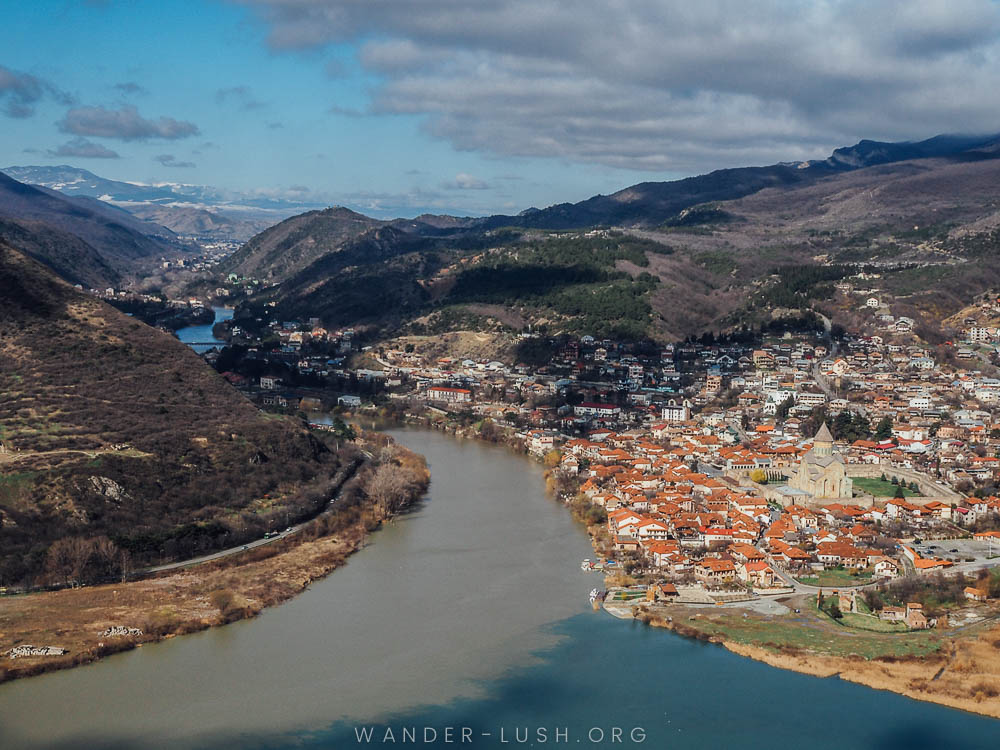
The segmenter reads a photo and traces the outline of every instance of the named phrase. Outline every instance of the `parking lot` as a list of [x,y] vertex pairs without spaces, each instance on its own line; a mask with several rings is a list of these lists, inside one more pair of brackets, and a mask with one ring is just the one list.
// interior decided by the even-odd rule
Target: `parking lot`
[[[995,539],[992,546],[993,559],[988,558],[990,546],[987,540],[965,539],[953,539],[951,540],[931,540],[914,546],[915,550],[923,557],[932,558],[941,558],[954,561],[957,569],[967,572],[987,565],[991,567],[1000,564],[1000,543]],[[968,562],[968,558],[973,558],[973,562]]]

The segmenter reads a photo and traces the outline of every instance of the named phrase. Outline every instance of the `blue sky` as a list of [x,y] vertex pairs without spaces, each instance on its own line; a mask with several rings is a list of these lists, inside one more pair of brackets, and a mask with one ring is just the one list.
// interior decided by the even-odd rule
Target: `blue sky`
[[[196,125],[198,134],[178,139],[151,138],[131,141],[83,136],[117,154],[120,158],[83,158],[50,153],[77,137],[58,128],[69,107],[43,96],[31,117],[0,119],[0,165],[73,164],[113,179],[194,183],[241,191],[267,191],[347,205],[374,214],[414,215],[425,210],[477,214],[517,211],[532,205],[581,199],[647,178],[663,179],[664,172],[646,173],[551,159],[512,157],[459,149],[421,130],[422,116],[409,114],[366,115],[378,76],[364,71],[357,61],[357,45],[339,44],[323,50],[275,52],[266,45],[267,28],[250,9],[234,4],[188,0],[90,3],[59,0],[36,0],[8,5],[0,65],[40,78],[72,96],[77,104],[115,109],[133,105],[143,118],[169,117]],[[194,167],[165,166],[155,159],[166,155]]]
[[425,211],[473,214],[508,212],[607,193],[644,180],[672,179],[721,167],[825,157],[831,149],[865,137],[898,140],[956,131],[999,132],[1000,16],[990,0],[917,0],[903,4],[872,0],[673,3],[662,0],[475,0],[173,0],[166,2],[111,0],[3,0],[0,54],[0,165],[73,164],[114,179],[195,183],[346,205],[374,215],[413,215]]

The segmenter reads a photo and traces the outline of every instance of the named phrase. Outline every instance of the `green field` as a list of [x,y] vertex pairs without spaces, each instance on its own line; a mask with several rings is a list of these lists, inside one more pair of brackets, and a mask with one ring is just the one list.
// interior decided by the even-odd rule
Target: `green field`
[[[881,480],[880,478],[862,477],[852,477],[852,481],[854,488],[877,497],[891,497],[895,496],[897,489],[897,485],[892,484],[890,480]],[[920,496],[920,492],[903,487],[903,493],[905,497]]]
[[862,571],[857,576],[851,571],[839,567],[822,571],[814,576],[803,577],[796,579],[802,583],[813,586],[836,587],[855,586],[870,583],[872,579],[870,571]]
[[886,633],[891,633],[908,632],[907,626],[901,622],[892,622],[881,620],[874,616],[848,612],[843,614],[840,624],[846,627],[873,632]]
[[619,591],[614,594],[613,601],[633,601],[646,598],[646,592],[633,592]]
[[903,635],[870,631],[864,632],[851,628],[835,626],[826,615],[817,616],[814,606],[810,614],[744,618],[736,615],[721,615],[700,617],[684,624],[707,634],[719,636],[738,643],[761,646],[775,652],[791,647],[840,656],[857,654],[867,659],[888,656],[922,656],[937,651],[945,640],[934,630],[916,631]]

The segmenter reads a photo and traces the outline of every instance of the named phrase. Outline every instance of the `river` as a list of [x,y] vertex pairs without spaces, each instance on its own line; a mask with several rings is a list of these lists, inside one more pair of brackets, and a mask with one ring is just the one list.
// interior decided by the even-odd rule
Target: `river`
[[[437,733],[437,741],[420,744],[426,747],[457,746],[462,726],[472,733],[472,747],[511,747],[527,728],[536,747],[543,728],[550,744],[613,747],[762,749],[807,744],[810,748],[949,749],[996,747],[1000,722],[831,679],[819,679],[780,670],[732,654],[721,648],[591,611],[586,595],[601,579],[579,570],[579,560],[592,556],[587,537],[562,506],[545,496],[541,468],[503,448],[455,439],[432,430],[393,430],[398,440],[427,457],[433,477],[428,499],[380,531],[345,566],[288,603],[264,612],[259,618],[145,647],[89,666],[0,685],[0,748],[358,748],[357,730],[374,727],[372,744],[383,746],[387,728],[401,745],[403,727]],[[445,744],[445,727],[455,727],[454,742]],[[616,726],[625,742],[611,743]]]
[[232,308],[218,307],[212,307],[215,316],[213,324],[190,326],[176,330],[176,334],[180,341],[188,343],[195,352],[202,353],[209,350],[214,346],[224,347],[226,342],[216,337],[213,333],[214,324],[232,319],[234,312]]

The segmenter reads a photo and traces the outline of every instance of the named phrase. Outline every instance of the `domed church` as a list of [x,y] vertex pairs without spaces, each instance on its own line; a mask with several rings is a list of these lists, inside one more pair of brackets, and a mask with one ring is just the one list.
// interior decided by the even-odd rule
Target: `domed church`
[[852,497],[853,483],[846,473],[846,463],[842,455],[835,455],[833,451],[834,439],[824,421],[814,439],[812,449],[804,454],[794,474],[788,482],[788,486],[808,493],[818,499],[848,499]]

